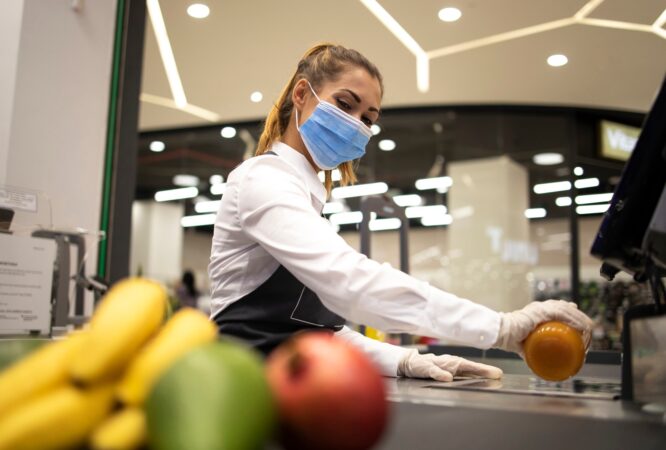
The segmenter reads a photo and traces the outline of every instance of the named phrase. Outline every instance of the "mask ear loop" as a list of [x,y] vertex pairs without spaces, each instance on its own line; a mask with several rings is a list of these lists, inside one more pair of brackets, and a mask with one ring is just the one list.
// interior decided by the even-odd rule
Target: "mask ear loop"
[[[310,82],[306,78],[306,81],[311,91],[320,104],[321,100],[317,95],[312,86]],[[298,110],[294,104],[294,110],[295,114],[296,124],[297,131],[301,132],[300,131],[298,116]]]
[[316,93],[313,88],[310,82],[306,78],[306,81],[308,84],[313,94],[318,101],[319,102],[321,102],[321,100]]

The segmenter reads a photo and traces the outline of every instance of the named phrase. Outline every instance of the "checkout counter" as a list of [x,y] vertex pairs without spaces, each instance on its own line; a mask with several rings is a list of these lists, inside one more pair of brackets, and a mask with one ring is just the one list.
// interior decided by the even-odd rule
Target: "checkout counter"
[[392,419],[378,450],[479,449],[504,450],[526,449],[545,450],[629,450],[666,449],[666,410],[641,405],[634,402],[620,399],[621,368],[618,354],[615,361],[603,361],[590,352],[587,363],[573,379],[558,384],[540,380],[530,372],[523,360],[516,359],[464,356],[470,359],[499,367],[506,373],[502,380],[455,380],[450,383],[402,378],[386,379],[388,396],[392,409]]
[[[502,380],[455,379],[449,383],[410,379],[387,379],[388,397],[393,407],[392,422],[379,448],[383,450],[414,449],[570,450],[651,449],[666,450],[666,252],[666,93],[665,78],[600,226],[591,253],[601,261],[601,275],[611,281],[620,270],[630,274],[638,281],[650,283],[654,304],[631,307],[624,316],[623,359],[617,355],[615,361],[603,361],[593,352],[588,353],[586,364],[574,378],[558,384],[539,380],[521,359],[499,358],[490,351],[476,355],[465,354],[457,349],[428,348],[435,354],[450,353],[502,368],[505,374]],[[408,226],[400,211],[395,212],[375,201],[367,201],[364,207],[364,222],[361,227],[361,243],[369,241],[367,222],[371,213],[400,217],[404,229]],[[401,254],[406,254],[406,236],[405,232],[401,236]],[[367,243],[362,252],[370,254]],[[409,267],[401,258],[401,267]],[[659,375],[651,378],[646,373]]]

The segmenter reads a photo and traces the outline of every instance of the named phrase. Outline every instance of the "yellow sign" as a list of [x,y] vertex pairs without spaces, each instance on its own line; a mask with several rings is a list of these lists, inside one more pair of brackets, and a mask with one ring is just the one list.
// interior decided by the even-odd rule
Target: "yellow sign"
[[601,145],[601,155],[605,157],[626,161],[631,154],[639,137],[641,129],[636,127],[629,126],[609,121],[602,120],[600,123]]

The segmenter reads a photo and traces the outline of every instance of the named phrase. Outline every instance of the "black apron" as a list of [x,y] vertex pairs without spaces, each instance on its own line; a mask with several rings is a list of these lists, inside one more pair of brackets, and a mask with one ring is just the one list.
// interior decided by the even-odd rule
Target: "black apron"
[[281,264],[268,280],[251,293],[234,302],[216,315],[214,318],[220,334],[240,338],[266,355],[281,343],[297,332],[310,329],[338,331],[343,327],[345,320],[325,307],[315,293],[302,284]]

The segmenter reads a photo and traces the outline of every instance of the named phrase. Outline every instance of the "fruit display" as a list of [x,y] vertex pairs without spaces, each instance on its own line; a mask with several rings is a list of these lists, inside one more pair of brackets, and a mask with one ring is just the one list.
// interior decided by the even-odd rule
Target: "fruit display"
[[142,278],[129,278],[114,285],[100,302],[87,326],[62,338],[23,348],[0,372],[0,450],[41,449],[69,449],[122,450],[142,449],[235,450],[271,448],[298,449],[368,449],[377,443],[387,423],[388,410],[383,381],[376,368],[361,352],[329,333],[315,332],[302,333],[278,347],[265,363],[257,352],[236,340],[218,336],[215,324],[199,310],[182,308],[169,317],[165,312],[169,301],[166,290],[158,283]]
[[326,332],[311,332],[298,335],[280,346],[267,359],[267,377],[277,402],[280,420],[279,439],[285,449],[352,450],[368,449],[377,443],[388,422],[388,404],[385,397],[384,381],[376,368],[360,350]]
[[581,336],[580,332],[561,322],[555,321],[550,321],[541,324],[535,328],[525,340],[523,344],[525,359],[528,366],[537,376],[549,381],[563,381],[578,373],[584,363],[585,355],[585,345]]
[[212,342],[217,338],[216,328],[204,314],[192,309],[181,309],[164,323],[168,297],[166,290],[158,283],[143,278],[131,278],[118,282],[101,301],[85,330],[72,332],[66,337],[43,344],[6,367],[0,374],[0,450],[35,449],[48,450],[86,447],[107,450],[141,448],[146,442],[145,412],[140,407],[155,381],[183,354],[199,345]]

